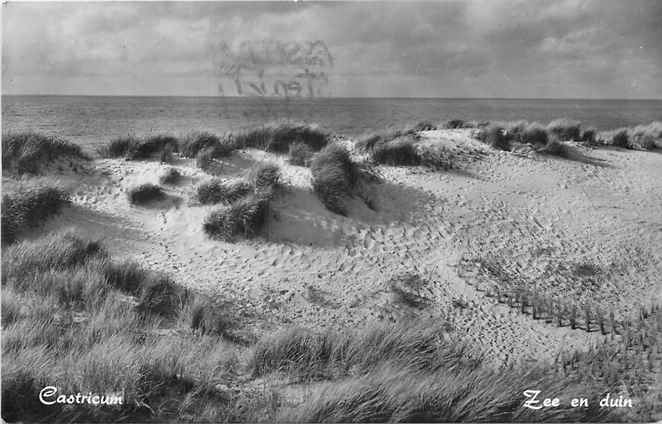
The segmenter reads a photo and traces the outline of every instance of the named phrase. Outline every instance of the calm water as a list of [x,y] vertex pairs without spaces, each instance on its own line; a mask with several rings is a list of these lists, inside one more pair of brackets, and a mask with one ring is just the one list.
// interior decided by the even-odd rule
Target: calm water
[[316,123],[337,133],[350,136],[388,128],[398,128],[424,120],[439,122],[456,118],[468,120],[525,120],[546,122],[559,117],[569,117],[602,129],[646,123],[662,119],[662,100],[568,100],[480,99],[360,99],[356,98],[290,99],[187,97],[103,97],[81,96],[2,96],[2,131],[30,129],[60,135],[87,146],[103,143],[113,137],[131,133],[140,135],[152,132],[182,134],[196,129],[222,133],[275,121],[288,120]]

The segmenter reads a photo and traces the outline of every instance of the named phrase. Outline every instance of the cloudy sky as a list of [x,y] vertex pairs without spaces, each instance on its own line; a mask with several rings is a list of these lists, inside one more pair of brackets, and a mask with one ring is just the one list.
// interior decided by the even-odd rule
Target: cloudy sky
[[[273,94],[279,80],[282,88],[293,81],[305,95],[313,83],[316,95],[392,97],[505,97],[662,98],[662,0],[485,0],[473,1],[358,3],[203,3],[199,2],[3,3],[2,26],[2,93],[16,94],[216,95],[220,92],[229,95],[255,93]],[[310,51],[314,41],[321,41],[330,54],[323,56],[320,42]],[[302,63],[301,56],[325,60]],[[306,68],[316,79],[301,78]],[[283,61],[283,55],[300,58]]]

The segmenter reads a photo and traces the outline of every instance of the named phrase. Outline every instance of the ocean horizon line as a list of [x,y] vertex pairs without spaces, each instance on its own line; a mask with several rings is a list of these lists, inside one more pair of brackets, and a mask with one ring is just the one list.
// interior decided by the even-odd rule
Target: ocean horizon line
[[109,94],[7,94],[1,93],[0,97],[86,97],[109,98],[208,98],[229,99],[233,100],[242,99],[252,99],[296,101],[317,100],[399,100],[511,100],[515,101],[519,100],[566,101],[662,101],[662,98],[593,98],[571,97],[399,97],[339,96],[311,97],[293,97],[271,96],[224,96],[202,95],[155,95],[121,94],[117,95]]

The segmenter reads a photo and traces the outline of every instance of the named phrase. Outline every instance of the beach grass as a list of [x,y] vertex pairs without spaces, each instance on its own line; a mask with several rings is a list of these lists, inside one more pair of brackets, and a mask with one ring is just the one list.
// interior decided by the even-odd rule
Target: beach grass
[[127,191],[127,196],[131,204],[136,205],[143,205],[152,202],[166,199],[166,194],[162,187],[149,183],[145,183],[140,185],[133,187]]
[[31,131],[24,132],[8,132],[2,134],[2,162],[3,174],[42,174],[54,162],[62,160],[77,161],[89,161],[90,157],[78,145],[60,137]]
[[15,241],[21,232],[39,227],[45,220],[59,213],[62,208],[70,203],[70,195],[66,191],[54,186],[28,186],[9,194],[4,194],[2,198],[2,244],[11,243]]

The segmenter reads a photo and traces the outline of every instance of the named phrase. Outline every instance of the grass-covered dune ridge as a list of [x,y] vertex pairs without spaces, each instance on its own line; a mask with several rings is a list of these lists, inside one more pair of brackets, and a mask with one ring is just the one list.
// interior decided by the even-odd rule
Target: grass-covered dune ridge
[[70,203],[70,195],[65,191],[55,186],[32,186],[28,185],[9,194],[4,194],[2,198],[2,245],[14,242],[21,232],[36,228],[44,222],[44,220],[59,213],[62,208]]
[[80,161],[87,161],[91,158],[76,144],[72,143],[60,137],[28,131],[26,132],[8,132],[2,134],[2,161],[3,173],[26,174],[41,174],[54,162],[59,160]]
[[368,184],[378,181],[378,177],[374,170],[368,164],[355,161],[346,148],[338,144],[330,144],[321,151],[314,155],[311,163],[312,185],[314,191],[326,208],[335,213],[342,215],[347,215],[347,199],[354,197],[361,197],[369,202],[366,197]]
[[563,152],[558,143],[569,141],[586,143],[592,145],[603,145],[619,147],[636,150],[650,150],[662,148],[662,122],[655,121],[649,124],[606,131],[599,131],[592,127],[584,128],[579,121],[564,118],[551,121],[547,126],[537,122],[517,121],[503,121],[492,122],[476,131],[476,137],[481,141],[495,148],[508,151],[518,144],[530,144],[547,153]]

